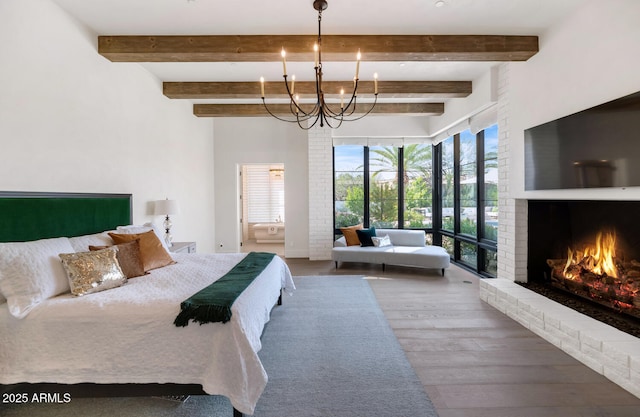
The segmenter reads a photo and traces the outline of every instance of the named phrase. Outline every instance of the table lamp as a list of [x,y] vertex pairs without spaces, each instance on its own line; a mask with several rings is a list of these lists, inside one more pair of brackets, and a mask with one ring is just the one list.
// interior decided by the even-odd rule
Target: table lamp
[[154,213],[157,215],[166,215],[163,225],[165,229],[165,242],[168,247],[172,247],[172,237],[170,231],[172,224],[170,219],[170,215],[179,214],[180,210],[178,202],[175,200],[169,200],[168,198],[164,200],[157,200],[155,203],[155,208]]

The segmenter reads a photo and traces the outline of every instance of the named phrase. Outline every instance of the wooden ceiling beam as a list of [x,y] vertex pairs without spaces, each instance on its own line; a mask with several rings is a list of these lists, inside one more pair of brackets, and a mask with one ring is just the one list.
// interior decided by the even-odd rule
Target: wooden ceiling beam
[[[194,104],[194,115],[201,117],[254,117],[269,116],[269,115],[262,104]],[[444,111],[444,103],[378,103],[370,114],[399,115],[422,115],[427,116],[442,115]],[[268,106],[272,113],[281,116],[291,115],[289,104],[273,104]],[[363,103],[361,108],[364,112],[370,108],[370,103]],[[302,108],[307,107],[303,104]]]
[[[313,61],[313,46],[317,39],[315,35],[232,35],[209,36],[98,36],[98,52],[112,62],[268,62],[281,60],[280,49],[285,47],[288,61]],[[363,61],[525,61],[538,52],[538,36],[476,35],[324,35],[323,40],[322,59],[326,62],[354,61],[356,52],[361,49]]]
[[[163,95],[173,99],[237,99],[260,98],[260,82],[163,82]],[[472,81],[379,81],[378,86],[379,98],[456,98],[467,97],[472,91]],[[323,81],[323,88],[326,95],[339,96],[341,87],[345,89],[345,94],[351,96],[353,85],[352,81],[339,82],[335,81]],[[288,98],[284,82],[279,82],[265,82],[265,96],[271,98]],[[315,82],[305,82],[297,81],[295,85],[295,92],[303,98],[315,95]],[[374,94],[374,83],[370,81],[359,81],[358,92],[362,94]]]

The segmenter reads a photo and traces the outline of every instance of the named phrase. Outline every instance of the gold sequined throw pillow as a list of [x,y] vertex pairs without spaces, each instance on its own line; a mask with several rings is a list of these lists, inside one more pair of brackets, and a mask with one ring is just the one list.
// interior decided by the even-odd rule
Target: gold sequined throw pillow
[[79,296],[85,295],[118,287],[127,282],[127,279],[119,265],[116,257],[117,251],[117,247],[111,247],[97,251],[62,254],[59,255],[68,277],[72,294]]

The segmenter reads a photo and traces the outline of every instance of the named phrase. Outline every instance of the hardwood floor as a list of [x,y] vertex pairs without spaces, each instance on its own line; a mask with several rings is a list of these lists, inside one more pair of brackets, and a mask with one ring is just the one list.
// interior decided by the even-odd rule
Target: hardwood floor
[[448,269],[444,277],[437,271],[387,266],[383,273],[380,266],[344,263],[337,269],[332,261],[310,261],[306,259],[285,259],[294,276],[315,275],[363,275],[368,279],[379,303],[405,352],[441,417],[606,417],[640,417],[640,400],[479,299],[478,292],[479,278],[457,266]]

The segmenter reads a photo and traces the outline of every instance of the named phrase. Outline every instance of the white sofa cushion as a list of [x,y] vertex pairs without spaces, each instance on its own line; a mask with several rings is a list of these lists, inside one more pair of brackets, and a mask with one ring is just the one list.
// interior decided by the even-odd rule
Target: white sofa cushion
[[376,236],[383,236],[388,235],[393,246],[415,246],[422,247],[426,246],[426,233],[422,230],[393,229],[376,229]]
[[450,264],[450,257],[444,248],[437,246],[411,247],[409,246],[396,246],[391,248],[392,250],[386,251],[381,255],[382,263],[387,265],[410,266],[438,269],[448,268]]

